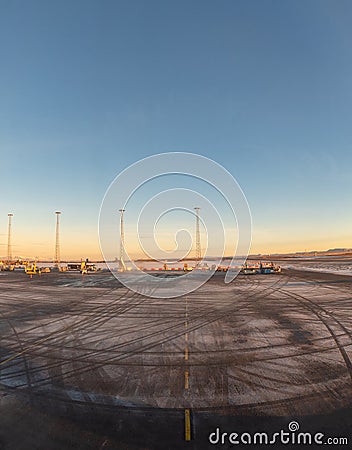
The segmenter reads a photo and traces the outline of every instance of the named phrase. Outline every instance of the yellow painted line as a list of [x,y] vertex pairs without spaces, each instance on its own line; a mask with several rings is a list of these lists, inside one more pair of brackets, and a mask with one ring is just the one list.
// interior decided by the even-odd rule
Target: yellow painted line
[[185,389],[189,389],[189,372],[187,371],[185,371]]
[[190,411],[189,409],[185,409],[185,439],[186,441],[190,441],[191,439],[191,430],[190,415]]
[[188,361],[189,352],[188,351],[188,347],[186,347],[185,350],[185,360]]
[[186,331],[185,336],[185,341],[188,342],[188,334]]

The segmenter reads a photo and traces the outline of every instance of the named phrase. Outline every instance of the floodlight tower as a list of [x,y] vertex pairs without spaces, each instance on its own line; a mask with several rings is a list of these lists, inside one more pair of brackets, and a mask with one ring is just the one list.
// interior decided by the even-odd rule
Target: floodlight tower
[[55,260],[54,258],[55,267],[59,267],[60,261],[60,232],[59,234],[60,218],[61,212],[59,211],[57,211],[55,212],[56,216],[56,232],[55,251]]
[[119,210],[120,214],[120,246],[119,265],[119,270],[120,272],[124,272],[126,270],[126,266],[124,260],[125,251],[124,250],[125,246],[124,231],[124,215],[125,209],[121,209]]
[[201,249],[200,236],[199,217],[199,212],[200,208],[199,207],[195,207],[196,215],[196,266],[198,266],[201,260]]
[[8,234],[7,253],[7,261],[8,263],[12,261],[12,244],[11,240],[12,236],[11,237],[12,229],[12,219],[13,215],[12,213],[8,213]]

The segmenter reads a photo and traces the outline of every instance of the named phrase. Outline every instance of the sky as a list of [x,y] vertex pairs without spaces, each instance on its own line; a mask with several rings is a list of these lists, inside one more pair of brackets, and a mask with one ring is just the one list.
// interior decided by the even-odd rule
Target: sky
[[92,1],[0,0],[0,153],[1,159],[0,256],[7,252],[7,212],[13,212],[13,255],[53,259],[55,239],[55,210],[61,210],[61,258],[99,258],[98,217],[103,197],[110,184],[121,171],[142,158],[164,152],[191,152],[211,158],[226,168],[239,183],[247,199],[252,215],[252,253],[290,252],[352,246],[351,230],[352,96],[352,3],[348,0],[308,0],[304,2],[274,0],[170,1]]

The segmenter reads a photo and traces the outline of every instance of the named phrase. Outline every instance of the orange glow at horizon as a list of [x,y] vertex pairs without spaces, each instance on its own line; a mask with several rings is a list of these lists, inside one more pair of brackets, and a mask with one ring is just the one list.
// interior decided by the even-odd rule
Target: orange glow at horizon
[[[350,241],[347,236],[332,238],[317,236],[309,236],[301,237],[297,235],[286,238],[283,234],[279,236],[275,233],[266,233],[253,231],[253,236],[250,254],[262,254],[291,253],[309,251],[325,251],[332,248],[348,248],[352,247]],[[61,239],[61,260],[78,260],[88,258],[92,260],[104,260],[99,245],[99,239],[96,231],[81,231],[62,234]],[[13,256],[32,259],[54,260],[55,242],[53,234],[44,234],[37,232],[31,234],[30,239],[25,238],[22,234],[13,236]],[[128,234],[126,237],[126,250],[131,259],[146,258],[146,256],[141,250],[137,238],[132,239]],[[171,239],[164,236],[158,240],[163,250],[172,251],[175,247],[175,242]],[[5,236],[3,236],[0,246],[0,259],[5,259],[7,250]],[[225,247],[225,256],[233,256],[233,245]],[[119,239],[117,234],[116,242],[113,244],[116,249],[114,253],[118,258]],[[193,246],[188,257],[194,257],[194,250]],[[204,235],[201,240],[202,244],[202,249],[205,241]],[[219,256],[215,253],[209,252],[210,256]]]

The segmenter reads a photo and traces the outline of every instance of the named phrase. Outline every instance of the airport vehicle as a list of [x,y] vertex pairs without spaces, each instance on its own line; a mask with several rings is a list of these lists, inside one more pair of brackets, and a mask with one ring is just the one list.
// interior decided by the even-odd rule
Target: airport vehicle
[[247,275],[251,275],[261,273],[261,263],[252,263],[250,264],[246,262],[243,266],[240,272],[241,273]]
[[265,274],[276,273],[280,273],[281,271],[281,267],[277,265],[276,265],[272,262],[268,263],[260,263],[260,273]]
[[67,264],[66,270],[69,271],[80,271],[81,269],[81,263],[69,263],[71,264]]
[[260,261],[259,263],[253,263],[251,264],[245,263],[241,270],[241,273],[246,274],[265,274],[280,273],[281,271],[281,267],[277,265],[276,265],[272,262],[264,262],[264,263]]
[[32,275],[36,275],[36,274],[40,275],[41,274],[41,270],[39,267],[38,269],[35,261],[33,264],[30,264],[26,265],[25,272],[27,274],[31,276],[32,278]]
[[90,263],[86,260],[79,263],[71,263],[67,264],[67,271],[75,271],[79,272],[83,274],[90,272],[97,272],[98,270],[95,264],[94,263]]
[[245,267],[241,270],[241,274],[242,273],[246,275],[251,275],[255,274],[260,273],[256,267]]
[[80,270],[83,275],[83,273],[92,272],[97,272],[98,270],[95,264],[93,263],[89,263],[88,260],[81,262],[81,268]]
[[15,269],[15,265],[13,264],[5,263],[1,262],[0,265],[0,270],[3,271],[13,271]]
[[145,270],[153,272],[188,271],[206,271],[213,270],[211,271],[221,272],[236,271],[239,273],[246,275],[262,274],[266,274],[281,273],[281,267],[271,262],[254,261],[250,261],[243,264],[242,266],[238,265],[234,266],[228,265],[217,265],[213,264],[209,267],[207,263],[196,265],[192,267],[186,263],[183,264],[183,268],[181,267],[170,267],[165,263],[160,267],[154,267],[147,269],[141,267],[140,270],[145,271]]

